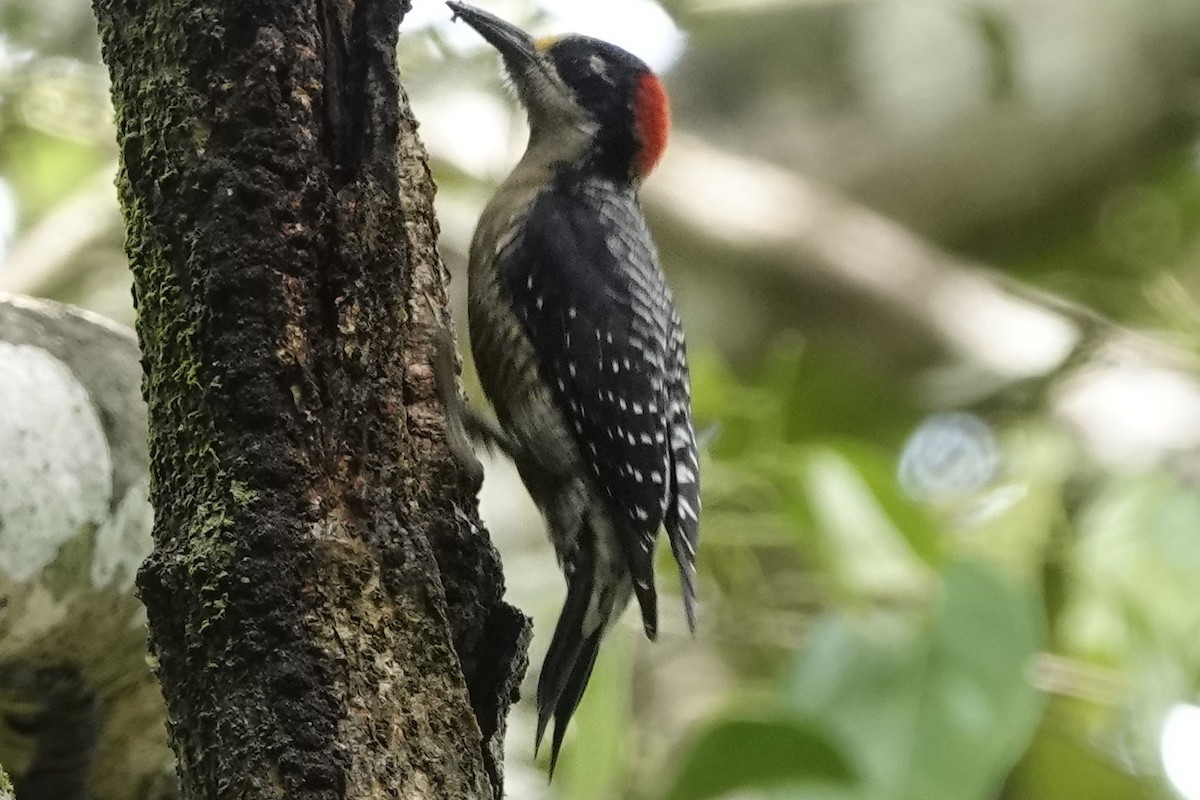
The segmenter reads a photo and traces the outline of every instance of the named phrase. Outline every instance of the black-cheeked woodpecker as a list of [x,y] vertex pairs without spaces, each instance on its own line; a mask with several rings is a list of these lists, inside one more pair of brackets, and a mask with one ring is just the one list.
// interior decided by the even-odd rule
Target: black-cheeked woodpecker
[[[653,563],[658,531],[664,528],[680,571],[688,628],[695,629],[695,563],[700,507],[699,471],[683,331],[638,199],[637,189],[663,153],[669,125],[668,103],[661,82],[641,60],[615,45],[580,35],[535,40],[519,28],[465,3],[448,2],[450,9],[497,49],[529,121],[530,137],[525,155],[485,207],[470,247],[468,284],[470,340],[480,382],[497,415],[500,429],[491,436],[511,458],[544,519],[567,581],[567,596],[538,680],[538,743],[553,716],[551,774],[567,727],[589,680],[603,635],[635,595],[647,637],[657,638],[657,603]],[[476,433],[488,426],[475,419]]]

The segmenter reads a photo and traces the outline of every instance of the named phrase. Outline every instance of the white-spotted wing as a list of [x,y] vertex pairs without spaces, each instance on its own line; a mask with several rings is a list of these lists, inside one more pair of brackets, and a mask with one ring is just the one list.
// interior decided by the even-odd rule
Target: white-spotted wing
[[[690,494],[682,502],[671,498],[682,477],[695,473],[695,459],[680,454],[679,363],[678,320],[633,190],[595,183],[562,181],[548,189],[535,203],[519,238],[501,259],[501,275],[538,357],[542,377],[558,395],[560,405],[620,539],[649,635],[654,636],[657,621],[652,552],[663,519],[672,515],[682,538],[673,547],[677,557],[691,551],[688,507],[698,513],[698,503]],[[690,585],[690,569],[684,569],[685,585]]]

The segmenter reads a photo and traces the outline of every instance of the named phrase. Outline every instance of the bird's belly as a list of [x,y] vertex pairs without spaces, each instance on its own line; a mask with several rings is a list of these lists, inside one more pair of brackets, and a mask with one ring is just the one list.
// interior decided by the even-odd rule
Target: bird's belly
[[585,474],[578,447],[547,386],[539,377],[533,347],[519,322],[503,303],[490,302],[484,292],[498,291],[498,287],[476,280],[469,289],[468,314],[473,355],[480,382],[500,425],[517,446],[514,461],[524,484],[546,520],[552,541],[563,563],[571,561],[579,528],[588,509],[597,503],[591,484],[581,477]]

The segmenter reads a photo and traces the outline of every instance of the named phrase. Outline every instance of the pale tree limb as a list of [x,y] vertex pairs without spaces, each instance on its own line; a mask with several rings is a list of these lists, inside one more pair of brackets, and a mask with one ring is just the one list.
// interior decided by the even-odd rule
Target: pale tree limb
[[140,398],[141,367],[134,334],[98,317],[51,303],[0,296],[0,450],[4,455],[0,478],[0,593],[5,611],[0,617],[0,696],[4,723],[0,732],[0,763],[11,771],[22,800],[60,800],[76,797],[151,799],[169,795],[173,783],[161,696],[146,659],[143,608],[134,595],[134,575],[149,549],[152,518],[148,497],[145,407]]

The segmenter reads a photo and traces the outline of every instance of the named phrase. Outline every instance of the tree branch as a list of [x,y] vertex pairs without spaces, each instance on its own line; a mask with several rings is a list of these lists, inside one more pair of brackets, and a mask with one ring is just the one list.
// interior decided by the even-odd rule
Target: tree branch
[[133,593],[134,571],[149,550],[151,517],[147,496],[146,411],[138,396],[139,354],[131,333],[93,315],[50,303],[0,296],[0,446],[7,468],[0,480],[0,763],[10,770],[23,800],[62,800],[88,793],[99,800],[154,800],[171,791],[170,766],[161,695],[146,662],[143,608]]

